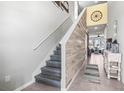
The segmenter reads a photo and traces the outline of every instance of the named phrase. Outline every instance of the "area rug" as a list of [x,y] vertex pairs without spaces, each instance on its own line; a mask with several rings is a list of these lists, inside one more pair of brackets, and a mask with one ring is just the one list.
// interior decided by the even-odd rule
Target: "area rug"
[[95,83],[100,84],[100,77],[98,65],[94,64],[88,64],[86,67],[83,77],[85,79],[92,83]]

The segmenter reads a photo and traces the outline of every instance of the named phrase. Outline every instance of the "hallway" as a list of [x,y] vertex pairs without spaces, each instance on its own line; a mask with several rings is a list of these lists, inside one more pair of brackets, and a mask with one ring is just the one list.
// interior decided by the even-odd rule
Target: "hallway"
[[98,64],[100,75],[100,84],[94,83],[92,83],[84,79],[83,80],[84,69],[82,69],[79,73],[77,77],[70,87],[69,90],[70,91],[124,91],[124,85],[120,82],[114,79],[107,79],[106,75],[104,71],[103,64],[103,56],[100,54],[92,54],[92,55],[89,61],[90,64]]

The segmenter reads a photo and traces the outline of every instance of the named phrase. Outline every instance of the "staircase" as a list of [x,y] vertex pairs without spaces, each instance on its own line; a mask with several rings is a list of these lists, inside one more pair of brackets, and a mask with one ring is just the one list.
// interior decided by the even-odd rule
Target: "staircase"
[[35,76],[35,81],[39,83],[42,83],[50,85],[57,87],[59,87],[60,89],[61,83],[61,47],[59,44],[54,51],[53,55],[50,56],[50,60],[46,61],[46,66],[42,67],[41,70],[42,73],[39,74]]

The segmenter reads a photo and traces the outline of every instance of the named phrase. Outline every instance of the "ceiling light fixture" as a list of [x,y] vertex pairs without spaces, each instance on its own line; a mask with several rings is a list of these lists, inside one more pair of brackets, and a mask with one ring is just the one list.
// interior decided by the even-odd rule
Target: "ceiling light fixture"
[[93,1],[96,3],[98,3],[98,1]]
[[97,28],[99,27],[94,27],[95,30],[99,29]]

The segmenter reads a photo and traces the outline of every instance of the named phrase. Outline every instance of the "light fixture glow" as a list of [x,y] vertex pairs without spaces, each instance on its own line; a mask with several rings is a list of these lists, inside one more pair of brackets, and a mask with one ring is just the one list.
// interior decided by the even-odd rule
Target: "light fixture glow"
[[94,27],[95,30],[99,29],[97,28],[99,27]]
[[98,3],[98,1],[93,1],[96,3]]
[[74,3],[75,8],[74,9],[74,15],[75,21],[78,17],[78,2],[76,0]]

